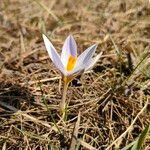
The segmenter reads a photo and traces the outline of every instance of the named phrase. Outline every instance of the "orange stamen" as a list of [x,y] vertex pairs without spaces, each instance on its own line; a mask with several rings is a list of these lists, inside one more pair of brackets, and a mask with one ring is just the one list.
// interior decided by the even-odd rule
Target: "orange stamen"
[[67,67],[67,71],[69,71],[73,70],[74,66],[75,66],[76,60],[77,58],[70,55],[68,60]]

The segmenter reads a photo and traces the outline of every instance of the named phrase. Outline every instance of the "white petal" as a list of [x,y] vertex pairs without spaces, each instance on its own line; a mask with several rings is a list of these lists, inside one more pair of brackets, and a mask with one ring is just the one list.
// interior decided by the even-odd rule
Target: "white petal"
[[74,69],[73,71],[69,72],[68,71],[68,75],[72,75],[79,74],[82,72],[85,72],[91,69],[93,68],[91,67],[95,67],[94,66],[101,56],[102,55],[102,51],[101,53],[96,56],[97,57],[91,58],[90,59],[90,60],[83,64],[82,64]]
[[85,65],[81,65],[77,67],[72,71],[68,72],[68,76],[71,75],[80,74],[78,73],[84,72],[85,68]]
[[70,55],[74,57],[78,56],[77,55],[77,46],[75,41],[73,37],[73,35],[72,37],[71,35],[67,37],[64,43],[62,50],[61,56],[61,60],[64,66],[66,67],[68,62],[68,59]]
[[75,68],[72,70],[74,71],[68,72],[68,75],[77,74],[83,71],[91,64],[91,60],[94,53],[97,47],[96,43],[95,45],[93,45],[85,50],[77,59],[77,62]]
[[103,54],[101,53],[103,52],[99,53],[96,57],[92,58],[88,66],[86,66],[85,71],[90,70],[93,66],[94,68],[94,66],[101,56]]
[[77,59],[77,64],[76,62],[75,71],[76,69],[76,68],[80,68],[80,66],[84,66],[88,64],[92,57],[95,52],[95,51],[97,47],[97,45],[95,44],[85,50]]
[[46,49],[47,49],[49,56],[57,68],[65,75],[66,73],[66,71],[61,61],[60,57],[52,44],[47,37],[43,34],[43,37]]

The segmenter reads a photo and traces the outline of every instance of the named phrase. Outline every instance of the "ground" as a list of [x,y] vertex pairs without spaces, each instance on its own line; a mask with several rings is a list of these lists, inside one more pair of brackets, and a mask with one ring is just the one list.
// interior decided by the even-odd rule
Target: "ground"
[[[150,4],[148,0],[127,1],[123,0],[78,0],[74,1],[60,0],[1,0],[0,3],[0,149],[7,150],[20,149],[32,150],[36,149],[45,150],[69,149],[75,124],[78,129],[76,132],[77,136],[77,149],[97,149],[102,150],[113,149],[111,150],[120,149],[136,139],[144,129],[150,122],[150,104],[149,106],[150,95]],[[77,43],[78,49],[78,54],[82,53],[85,49],[95,43],[99,44],[96,53],[104,52],[102,56],[92,70],[77,77],[71,83],[67,92],[67,101],[69,102],[67,110],[67,116],[66,120],[62,120],[59,108],[59,104],[62,96],[61,74],[52,63],[44,46],[42,37],[42,33],[46,34],[60,54],[64,39],[69,35],[73,35]],[[147,137],[145,143],[142,147],[143,150],[149,150],[150,137]],[[118,137],[118,141],[114,142]],[[125,131],[126,133],[122,136]]]

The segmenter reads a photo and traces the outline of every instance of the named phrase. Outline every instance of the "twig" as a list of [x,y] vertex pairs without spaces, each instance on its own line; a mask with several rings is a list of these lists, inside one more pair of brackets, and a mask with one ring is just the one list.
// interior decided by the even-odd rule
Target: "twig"
[[[42,79],[37,81],[29,81],[28,84],[31,85],[38,83],[42,83],[56,80],[60,79],[61,77],[57,76],[57,77]],[[27,84],[25,83],[21,83],[21,85]]]

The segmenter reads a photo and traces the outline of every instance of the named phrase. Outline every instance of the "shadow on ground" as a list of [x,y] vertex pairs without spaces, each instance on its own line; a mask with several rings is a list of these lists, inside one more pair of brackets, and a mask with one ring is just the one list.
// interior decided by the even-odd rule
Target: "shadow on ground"
[[30,92],[28,88],[24,87],[21,86],[21,85],[9,82],[1,81],[0,84],[0,114],[5,116],[6,114],[6,116],[16,112],[16,111],[21,110],[27,110],[29,106],[33,103],[33,96],[31,92]]

